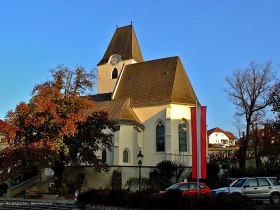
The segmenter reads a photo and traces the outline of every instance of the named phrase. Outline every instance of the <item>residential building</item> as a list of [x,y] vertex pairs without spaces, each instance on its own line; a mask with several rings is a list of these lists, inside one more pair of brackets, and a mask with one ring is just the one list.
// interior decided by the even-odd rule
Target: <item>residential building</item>
[[217,146],[226,147],[230,146],[234,146],[237,140],[237,138],[231,132],[222,130],[221,128],[217,127],[214,128],[207,131],[208,143],[214,145],[214,147]]

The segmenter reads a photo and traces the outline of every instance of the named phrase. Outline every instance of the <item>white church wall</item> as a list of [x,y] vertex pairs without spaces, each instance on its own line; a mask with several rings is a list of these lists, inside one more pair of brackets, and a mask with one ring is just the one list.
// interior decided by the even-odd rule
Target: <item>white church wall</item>
[[[170,115],[166,117],[171,119],[171,154],[171,160],[184,165],[186,166],[190,166],[191,164],[191,148],[192,144],[191,137],[191,121],[190,123],[191,118],[190,111],[190,107],[185,105],[171,104],[170,109]],[[187,126],[187,136],[188,134],[187,139],[188,140],[187,145],[187,152],[180,152],[179,149],[179,138],[178,129],[179,123],[183,123],[181,122],[186,122]]]
[[98,94],[103,93],[108,93],[113,92],[114,89],[117,81],[117,79],[112,79],[112,72],[115,67],[118,71],[118,78],[122,70],[124,64],[127,65],[133,63],[137,63],[132,59],[128,59],[120,62],[114,66],[109,63],[106,63],[98,66],[98,75],[97,92]]
[[[148,107],[136,108],[135,107],[134,111],[140,120],[144,124],[145,128],[144,133],[144,147],[143,151],[144,157],[143,164],[149,166],[154,166],[158,163],[164,160],[173,160],[182,163],[187,166],[190,166],[191,162],[190,160],[191,156],[191,138],[190,107],[185,105],[180,105],[173,104],[169,105]],[[179,148],[178,125],[183,119],[187,120],[188,128],[188,152],[179,152]],[[165,128],[165,152],[156,152],[155,130],[158,120],[162,120],[164,124]]]
[[136,114],[141,122],[143,123],[145,127],[144,134],[144,143],[143,156],[144,154],[143,165],[146,166],[154,166],[161,161],[166,159],[166,153],[164,152],[156,152],[155,130],[157,124],[159,120],[162,120],[166,130],[166,117],[165,119],[166,114],[165,111],[168,106],[167,105],[163,105],[161,106],[143,107],[135,108],[133,109]]
[[[119,137],[119,161],[118,165],[133,165],[134,157],[134,143],[133,139],[134,133],[134,127],[131,125],[121,125],[119,133],[120,134]],[[123,160],[123,153],[126,149],[128,152],[128,161],[126,164]]]

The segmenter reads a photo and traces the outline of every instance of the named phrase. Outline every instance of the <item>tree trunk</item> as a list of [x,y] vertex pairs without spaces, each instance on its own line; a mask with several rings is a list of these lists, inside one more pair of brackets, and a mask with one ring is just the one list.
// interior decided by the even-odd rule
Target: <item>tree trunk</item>
[[239,150],[239,164],[240,170],[241,170],[245,171],[246,167],[247,151],[250,135],[250,127],[251,119],[251,115],[250,113],[246,120],[246,131],[245,138],[243,138],[240,149]]
[[243,172],[246,168],[246,149],[245,151],[243,145],[240,145],[239,152],[239,166],[240,170],[243,170]]
[[54,170],[54,188],[51,190],[54,191],[61,196],[64,192],[65,191],[63,183],[64,169],[64,155],[61,151],[59,154],[59,157],[61,157],[57,160],[55,162],[53,170]]

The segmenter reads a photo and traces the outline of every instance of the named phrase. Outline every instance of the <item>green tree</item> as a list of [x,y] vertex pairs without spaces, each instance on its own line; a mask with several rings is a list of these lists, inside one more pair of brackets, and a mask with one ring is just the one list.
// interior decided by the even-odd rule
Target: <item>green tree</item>
[[62,189],[64,165],[85,163],[91,165],[98,171],[107,170],[108,166],[96,155],[97,150],[110,149],[112,145],[112,132],[115,128],[114,123],[108,119],[108,114],[102,111],[96,110],[95,105],[90,96],[93,86],[92,80],[94,76],[92,72],[87,72],[82,66],[72,70],[64,66],[60,66],[51,71],[52,75],[51,80],[35,86],[30,101],[27,103],[22,102],[16,107],[15,111],[8,112],[6,119],[0,122],[0,130],[5,137],[1,140],[8,144],[8,147],[0,151],[0,179],[3,180],[10,178],[16,177],[23,165],[28,168],[36,166],[40,169],[47,167],[54,169],[55,183],[55,189]]

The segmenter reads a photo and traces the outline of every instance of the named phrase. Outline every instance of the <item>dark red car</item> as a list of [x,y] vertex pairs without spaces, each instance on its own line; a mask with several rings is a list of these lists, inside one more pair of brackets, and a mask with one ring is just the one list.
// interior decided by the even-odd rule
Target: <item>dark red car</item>
[[[166,189],[166,190],[159,192],[161,193],[165,193],[166,191],[173,190],[178,190],[182,191],[182,195],[196,195],[198,194],[197,187],[197,182],[179,182],[181,183],[176,183],[167,188]],[[211,194],[211,190],[203,183],[199,183],[199,194]]]

